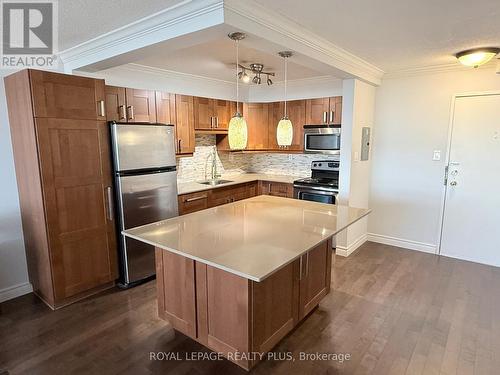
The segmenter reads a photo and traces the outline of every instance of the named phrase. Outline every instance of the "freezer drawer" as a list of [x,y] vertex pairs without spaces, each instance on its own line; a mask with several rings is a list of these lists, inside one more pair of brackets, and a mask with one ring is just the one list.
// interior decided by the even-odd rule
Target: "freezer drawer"
[[123,124],[112,123],[111,126],[115,171],[127,171],[149,169],[149,170],[157,168],[176,165],[175,154],[174,127],[171,125],[147,125],[143,124],[139,125]]
[[[178,216],[177,184],[176,177],[176,171],[165,171],[153,173],[121,176],[116,176],[118,199],[118,203],[120,207],[120,231],[123,230]],[[121,255],[121,283],[127,284],[135,282],[155,274],[154,247],[121,235],[120,247]]]

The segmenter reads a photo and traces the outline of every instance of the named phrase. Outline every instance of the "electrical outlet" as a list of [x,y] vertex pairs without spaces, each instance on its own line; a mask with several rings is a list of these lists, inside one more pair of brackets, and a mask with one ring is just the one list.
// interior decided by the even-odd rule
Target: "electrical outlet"
[[293,155],[292,154],[288,154],[288,160],[291,161],[293,160]]
[[441,159],[441,150],[434,150],[433,153],[433,159],[431,160],[436,161],[440,161]]
[[234,154],[230,153],[229,154],[229,162],[234,162]]

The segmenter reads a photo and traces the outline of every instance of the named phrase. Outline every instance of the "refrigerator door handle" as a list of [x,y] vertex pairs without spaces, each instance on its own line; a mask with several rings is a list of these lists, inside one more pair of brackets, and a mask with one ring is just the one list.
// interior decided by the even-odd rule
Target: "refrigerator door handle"
[[113,199],[112,189],[109,185],[106,189],[107,195],[107,219],[110,221],[114,221]]

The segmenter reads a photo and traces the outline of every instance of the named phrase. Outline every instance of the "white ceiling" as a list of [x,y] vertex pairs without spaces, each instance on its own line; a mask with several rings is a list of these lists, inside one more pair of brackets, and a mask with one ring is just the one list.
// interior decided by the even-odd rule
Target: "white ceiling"
[[[452,63],[457,63],[452,54],[458,51],[472,47],[488,45],[500,46],[500,8],[498,0],[410,0],[316,0],[312,2],[300,0],[255,0],[259,3],[287,17],[325,39],[364,59],[387,72]],[[111,1],[93,0],[66,0],[59,2],[59,49],[63,50],[173,5],[182,0],[115,0]],[[231,49],[226,49],[223,42],[217,42],[211,47],[188,48],[171,57],[165,51],[159,56],[144,57],[140,62],[167,69],[212,76],[216,78],[227,79],[222,66],[233,58]],[[251,60],[258,59],[274,67],[278,61],[272,56],[248,50],[245,59]],[[295,78],[311,76],[315,71],[306,68],[292,65],[289,74]]]
[[[145,58],[135,61],[135,63],[152,67],[213,78],[226,81],[231,81],[235,79],[235,66],[236,52],[234,42],[223,34],[218,40],[178,50],[173,53],[168,49],[160,46],[149,53]],[[274,72],[276,76],[270,78],[275,82],[283,81],[283,59],[278,56],[253,49],[245,46],[245,39],[240,44],[239,52],[240,58],[240,64],[247,66],[251,63],[259,63],[264,64],[264,70]],[[288,79],[301,79],[322,76],[321,72],[293,63],[293,56],[289,59],[288,68]],[[265,84],[266,77],[262,75],[262,83]]]
[[387,72],[404,69],[437,65],[457,62],[452,55],[461,50],[482,46],[500,46],[500,4],[499,0],[356,0],[317,0],[312,2],[299,0],[255,0],[289,18],[333,43],[364,59]]

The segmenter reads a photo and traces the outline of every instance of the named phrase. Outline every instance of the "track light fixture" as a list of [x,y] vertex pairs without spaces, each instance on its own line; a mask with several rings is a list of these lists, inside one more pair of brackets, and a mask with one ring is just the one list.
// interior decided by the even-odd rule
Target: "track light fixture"
[[[251,82],[255,84],[261,84],[262,80],[261,76],[266,74],[267,78],[266,82],[269,86],[273,84],[271,77],[275,77],[275,73],[269,72],[264,71],[264,65],[259,63],[253,63],[248,66],[249,67],[238,64],[238,68],[241,69],[238,73],[238,77],[242,82],[247,83]],[[248,71],[255,76],[252,78],[247,74],[247,70]]]

